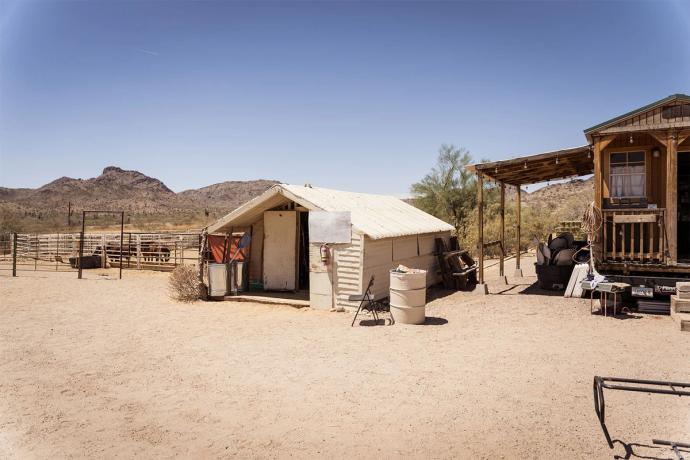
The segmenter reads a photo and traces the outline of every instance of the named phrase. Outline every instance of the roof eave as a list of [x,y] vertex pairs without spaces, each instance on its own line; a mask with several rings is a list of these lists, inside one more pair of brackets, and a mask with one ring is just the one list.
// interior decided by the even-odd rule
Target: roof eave
[[584,130],[584,133],[590,143],[592,142],[592,138],[591,134],[605,128],[617,123],[625,119],[646,111],[662,106],[670,102],[678,101],[680,100],[690,102],[690,96],[681,93],[677,93],[664,98],[639,108],[613,118],[591,127]]

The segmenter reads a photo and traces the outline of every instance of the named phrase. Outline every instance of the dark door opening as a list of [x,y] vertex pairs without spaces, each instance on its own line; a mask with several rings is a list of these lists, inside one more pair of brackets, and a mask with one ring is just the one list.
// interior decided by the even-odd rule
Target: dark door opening
[[677,237],[678,261],[683,262],[690,263],[690,152],[679,152],[678,157],[678,184],[677,213],[678,217],[677,228]]
[[309,231],[308,222],[309,212],[300,212],[299,215],[300,222],[299,223],[299,234],[298,279],[298,289],[303,290],[309,290]]

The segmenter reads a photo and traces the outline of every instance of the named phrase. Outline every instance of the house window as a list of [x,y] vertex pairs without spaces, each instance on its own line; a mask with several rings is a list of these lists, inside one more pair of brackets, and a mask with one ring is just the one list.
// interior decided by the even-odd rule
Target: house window
[[646,177],[645,152],[626,152],[624,153],[612,153],[610,157],[610,196],[613,198],[641,198],[646,197]]

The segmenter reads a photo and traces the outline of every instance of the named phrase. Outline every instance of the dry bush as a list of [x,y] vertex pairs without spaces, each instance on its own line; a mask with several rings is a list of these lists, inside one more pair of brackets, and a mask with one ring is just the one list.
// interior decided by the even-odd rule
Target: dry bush
[[200,289],[200,284],[196,267],[191,265],[182,265],[175,268],[172,272],[169,279],[169,285],[170,295],[173,299],[184,302],[192,302],[199,299],[201,294]]

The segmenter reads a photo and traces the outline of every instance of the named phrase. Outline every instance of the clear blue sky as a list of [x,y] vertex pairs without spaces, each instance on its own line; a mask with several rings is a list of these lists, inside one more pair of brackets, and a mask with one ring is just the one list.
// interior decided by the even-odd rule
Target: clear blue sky
[[584,144],[583,128],[673,93],[690,92],[690,2],[512,2],[504,3],[426,2],[147,2],[45,2],[0,0],[0,185],[35,187],[63,175],[86,178],[97,176],[105,165],[116,165],[158,177],[176,191],[223,181],[263,178],[352,190],[403,194],[434,165],[440,143],[467,147],[476,158],[497,159]]

